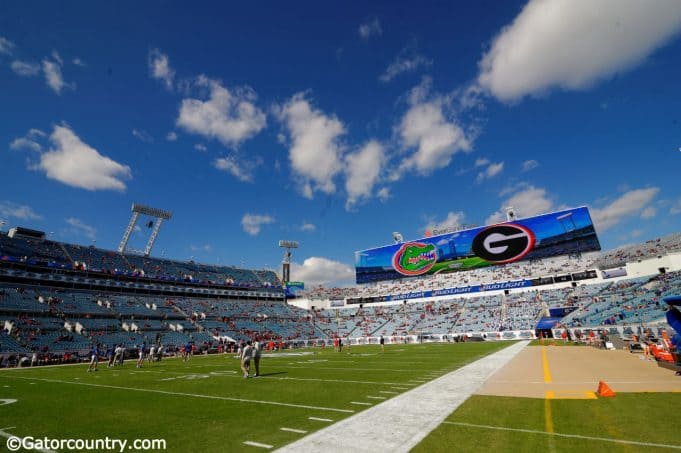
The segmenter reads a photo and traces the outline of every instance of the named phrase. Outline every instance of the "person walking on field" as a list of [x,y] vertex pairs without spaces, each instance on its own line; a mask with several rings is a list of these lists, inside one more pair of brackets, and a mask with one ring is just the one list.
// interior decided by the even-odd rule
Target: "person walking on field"
[[241,360],[241,369],[244,373],[243,375],[244,379],[249,377],[251,356],[253,351],[253,348],[250,340],[248,340],[242,350],[240,358]]
[[260,341],[256,340],[253,345],[252,356],[253,354],[253,360],[255,368],[255,372],[254,377],[258,377],[259,375],[259,366],[261,355],[262,345]]
[[385,341],[383,336],[381,335],[380,334],[379,341],[381,347],[381,351],[384,352],[384,345]]

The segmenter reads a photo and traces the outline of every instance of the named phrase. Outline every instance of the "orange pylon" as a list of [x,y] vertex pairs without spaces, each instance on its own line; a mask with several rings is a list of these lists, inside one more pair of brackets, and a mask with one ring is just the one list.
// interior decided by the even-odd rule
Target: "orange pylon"
[[599,397],[612,397],[616,396],[615,392],[603,381],[599,381],[599,385],[598,388],[597,393]]

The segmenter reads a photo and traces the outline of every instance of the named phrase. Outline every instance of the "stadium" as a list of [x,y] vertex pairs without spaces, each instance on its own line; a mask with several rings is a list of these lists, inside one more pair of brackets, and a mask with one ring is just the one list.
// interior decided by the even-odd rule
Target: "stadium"
[[[2,434],[20,437],[24,429],[39,430],[47,438],[143,438],[145,433],[157,433],[173,452],[194,449],[221,451],[276,448],[286,451],[408,451],[449,450],[454,442],[466,451],[480,445],[483,432],[490,446],[501,443],[527,449],[590,447],[593,443],[610,449],[679,448],[674,432],[662,439],[658,430],[645,431],[629,414],[666,411],[681,392],[678,332],[681,322],[676,295],[681,294],[681,233],[602,253],[586,207],[517,220],[512,212],[504,223],[434,236],[358,252],[357,279],[372,282],[347,288],[318,287],[300,291],[301,282],[288,283],[272,271],[168,260],[126,250],[127,236],[136,224],[136,212],[168,217],[168,213],[133,204],[133,217],[118,251],[48,240],[44,232],[18,226],[0,234],[0,347],[3,393]],[[241,376],[238,364],[244,341],[261,343],[264,373]],[[483,260],[475,244],[490,236],[487,253],[515,251],[516,259],[499,255],[501,263]],[[410,247],[428,248],[428,244],[442,244],[435,254],[419,252],[417,260],[400,260]],[[478,257],[475,269],[436,265],[469,260]],[[160,425],[191,427],[192,440]],[[293,241],[288,240],[282,275],[287,275]],[[570,227],[557,233],[554,224],[571,216]],[[49,415],[68,408],[71,421]],[[150,252],[161,227],[157,223],[147,248]],[[404,274],[404,261],[421,267]]]
[[0,452],[281,452],[322,453],[658,451],[681,450],[681,432],[674,417],[681,405],[681,111],[681,0],[570,0],[318,2],[312,0],[243,2],[0,0]]

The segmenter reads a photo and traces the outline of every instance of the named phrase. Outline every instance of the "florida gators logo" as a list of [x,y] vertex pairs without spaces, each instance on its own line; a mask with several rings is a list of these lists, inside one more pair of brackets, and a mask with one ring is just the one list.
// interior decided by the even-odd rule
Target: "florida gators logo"
[[393,256],[392,263],[395,270],[401,274],[409,276],[421,275],[429,271],[435,264],[438,258],[437,251],[434,245],[417,242],[403,244],[397,252]]

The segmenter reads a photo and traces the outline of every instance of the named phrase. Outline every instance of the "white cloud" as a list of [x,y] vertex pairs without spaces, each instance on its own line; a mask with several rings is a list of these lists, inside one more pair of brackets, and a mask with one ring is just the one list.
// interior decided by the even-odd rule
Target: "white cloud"
[[71,186],[91,190],[124,190],[126,186],[122,180],[131,177],[131,168],[121,164],[101,154],[95,149],[85,143],[67,126],[55,126],[53,132],[49,138],[53,147],[41,155],[40,161],[33,169],[43,171],[47,177]]
[[31,62],[26,62],[15,60],[10,65],[11,69],[17,74],[24,77],[30,77],[38,75],[40,72],[41,68],[40,64]]
[[207,244],[199,246],[191,245],[190,246],[190,250],[193,252],[201,252],[210,253],[212,250],[212,246],[208,244]]
[[362,39],[367,40],[372,36],[378,36],[382,35],[382,28],[380,22],[378,18],[374,18],[374,19],[363,23],[359,26],[358,31],[359,34]]
[[84,61],[77,57],[72,59],[72,64],[76,66],[84,67],[88,65],[84,62]]
[[657,213],[657,209],[653,206],[649,206],[644,209],[641,213],[640,217],[644,219],[649,219],[655,217]]
[[385,158],[383,146],[375,140],[371,140],[358,151],[346,157],[346,166],[345,170],[346,178],[345,185],[348,196],[346,204],[346,209],[352,208],[357,202],[370,196],[380,174]]
[[1,36],[0,37],[0,54],[11,55],[12,55],[15,44],[7,39]]
[[377,196],[381,202],[384,202],[391,198],[391,193],[390,188],[386,187],[383,187],[377,191]]
[[503,101],[512,101],[528,95],[536,95],[555,87],[573,90],[587,88],[599,80],[631,68],[678,33],[681,26],[681,3],[677,0],[659,0],[651,2],[636,0],[530,0],[510,26],[505,27],[495,39],[490,50],[481,60],[478,83],[495,97]]
[[475,162],[475,167],[478,167],[488,165],[490,162],[490,160],[486,158],[477,158]]
[[429,219],[427,225],[423,229],[427,231],[435,229],[451,228],[455,228],[461,226],[463,222],[465,215],[463,211],[450,211],[444,220],[439,221],[434,218]]
[[437,169],[446,167],[457,152],[472,150],[471,143],[460,126],[454,121],[447,118],[444,110],[447,100],[439,95],[431,99],[427,99],[430,83],[429,79],[424,79],[424,82],[413,89],[409,98],[410,107],[403,117],[398,127],[398,132],[405,148],[416,148],[413,153],[402,161],[396,175],[391,179],[398,179],[406,171],[414,169],[421,175],[427,175]]
[[203,144],[202,143],[198,143],[193,146],[193,148],[196,150],[201,152],[205,152],[207,151],[207,147]]
[[22,220],[41,220],[42,216],[36,213],[30,206],[17,204],[6,200],[4,201],[0,201],[0,218],[14,218]]
[[143,130],[133,129],[132,131],[132,135],[139,140],[146,143],[150,143],[153,142],[153,138],[147,131]]
[[553,201],[548,198],[545,189],[535,187],[530,185],[525,187],[508,198],[502,203],[500,209],[491,215],[486,220],[486,224],[491,224],[505,221],[505,212],[504,208],[512,206],[519,217],[529,217],[548,212],[554,207]]
[[651,214],[650,205],[660,189],[656,187],[630,190],[602,208],[593,208],[590,210],[592,218],[597,229],[603,231],[608,229],[622,221],[624,218],[640,215],[645,218]]
[[669,213],[671,215],[677,215],[681,213],[681,197],[674,202],[670,208]]
[[46,83],[58,96],[64,88],[70,88],[72,89],[76,86],[65,82],[61,70],[61,64],[57,61],[53,61],[46,59],[42,59],[42,68]]
[[[478,173],[476,180],[479,183],[485,180],[485,179],[489,179],[497,175],[503,171],[504,166],[504,162],[500,162],[498,163],[490,163],[485,170]],[[476,164],[477,166],[477,161]]]
[[151,77],[162,81],[167,89],[171,90],[173,86],[173,82],[175,75],[175,71],[170,67],[168,55],[164,54],[158,49],[153,49],[149,52],[148,63]]
[[213,166],[217,169],[227,172],[243,182],[252,182],[254,177],[253,173],[258,166],[262,164],[262,159],[257,159],[254,161],[240,161],[234,156],[226,156],[224,157],[216,158],[213,163]]
[[293,170],[299,181],[299,191],[307,198],[312,198],[314,190],[319,190],[325,193],[331,193],[335,192],[334,176],[344,168],[341,160],[342,148],[339,142],[340,137],[345,134],[345,128],[342,122],[334,116],[325,115],[322,111],[315,109],[305,97],[304,93],[297,93],[285,105],[277,109],[277,116],[286,126],[292,142],[289,149],[289,158]]
[[26,136],[17,138],[13,140],[10,144],[10,149],[15,150],[27,150],[37,152],[41,152],[43,148],[39,142],[46,134],[38,129],[30,129]]
[[355,273],[351,267],[343,263],[325,258],[319,257],[311,257],[304,260],[302,265],[297,263],[291,263],[291,274],[292,280],[304,282],[308,287],[312,286],[323,285],[327,286],[331,284],[335,285],[353,283],[355,278]]
[[529,171],[539,166],[539,162],[535,160],[531,159],[532,160],[527,160],[522,163],[522,171],[524,172]]
[[80,220],[76,218],[71,217],[71,218],[66,219],[66,223],[72,228],[68,229],[73,233],[83,235],[92,240],[96,239],[96,229],[93,227],[84,223]]
[[246,213],[242,218],[241,222],[243,230],[250,235],[255,236],[259,234],[261,230],[263,225],[271,224],[275,222],[275,220],[272,216],[268,215],[262,215],[252,214]]
[[385,83],[389,82],[396,77],[404,73],[413,72],[422,67],[428,67],[432,65],[433,61],[418,53],[415,44],[411,43],[404,48],[389,65],[383,73],[379,76],[379,80]]
[[255,91],[247,87],[230,90],[224,87],[217,81],[200,76],[197,82],[197,86],[207,87],[210,91],[210,98],[205,101],[189,98],[182,100],[178,118],[176,122],[177,126],[189,132],[201,135],[207,138],[217,139],[227,147],[236,147],[242,142],[252,137],[261,131],[266,125],[266,114],[254,105],[256,97]]
[[311,223],[303,223],[300,228],[301,231],[308,232],[312,232],[316,231],[316,225]]
[[166,140],[169,141],[176,141],[178,137],[176,133],[173,130],[166,135]]

